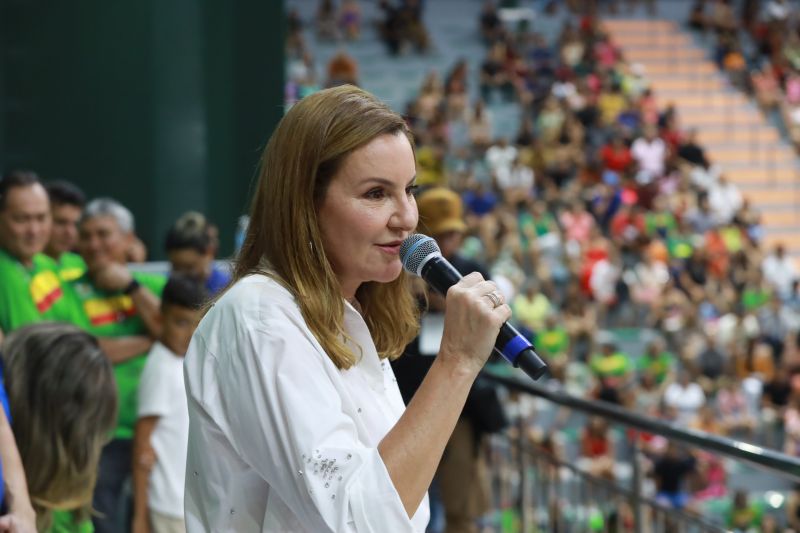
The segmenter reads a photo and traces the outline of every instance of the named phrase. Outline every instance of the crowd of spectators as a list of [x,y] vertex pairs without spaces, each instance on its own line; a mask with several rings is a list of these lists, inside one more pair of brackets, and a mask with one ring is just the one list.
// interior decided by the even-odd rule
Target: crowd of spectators
[[[486,2],[477,22],[487,53],[478,66],[458,60],[448,72],[429,71],[405,113],[417,140],[418,182],[424,188],[446,187],[460,193],[468,221],[460,254],[484,264],[512,304],[514,319],[549,362],[553,378],[573,394],[609,401],[684,426],[775,447],[793,455],[800,453],[800,381],[796,355],[800,317],[797,266],[782,245],[764,249],[759,213],[707,155],[695,131],[682,129],[676,109],[658,105],[642,66],[628,63],[591,12],[568,19],[555,42],[547,42],[540,34],[504,27],[493,2]],[[668,505],[700,507],[707,498],[732,497],[725,484],[724,465],[704,455],[668,451],[664,439],[649,439],[646,448],[658,498]],[[591,419],[579,448],[589,470],[603,476],[616,476],[612,444],[604,440],[607,430]],[[516,131],[497,126],[493,109],[511,104],[518,110],[519,126]],[[685,469],[662,466],[671,453]],[[663,477],[684,471],[679,482]]]
[[734,2],[720,0],[711,2],[702,0],[697,0],[692,7],[688,19],[689,26],[712,42],[713,57],[718,66],[728,77],[733,85],[754,98],[762,110],[782,124],[795,149],[800,149],[800,26],[796,4],[787,0],[748,0],[740,4],[738,14]]

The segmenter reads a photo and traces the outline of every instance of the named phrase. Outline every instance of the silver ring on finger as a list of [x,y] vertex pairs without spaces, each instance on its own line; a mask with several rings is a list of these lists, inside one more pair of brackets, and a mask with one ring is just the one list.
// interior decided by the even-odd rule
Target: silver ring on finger
[[491,302],[494,309],[502,305],[503,303],[503,298],[501,294],[496,291],[493,291],[483,296],[488,297]]

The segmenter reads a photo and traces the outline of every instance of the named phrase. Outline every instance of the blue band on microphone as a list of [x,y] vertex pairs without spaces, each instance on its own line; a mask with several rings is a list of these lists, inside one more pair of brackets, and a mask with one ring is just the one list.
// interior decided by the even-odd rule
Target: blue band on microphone
[[502,355],[513,365],[516,366],[516,359],[522,351],[531,346],[530,342],[520,335],[517,335],[510,340],[501,350]]

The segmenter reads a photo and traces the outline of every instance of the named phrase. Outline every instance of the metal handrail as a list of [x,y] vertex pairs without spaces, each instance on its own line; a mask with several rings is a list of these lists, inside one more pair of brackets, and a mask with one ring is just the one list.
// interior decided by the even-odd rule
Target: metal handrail
[[604,417],[614,422],[649,433],[660,435],[684,443],[720,453],[729,457],[744,461],[794,480],[800,480],[800,459],[770,449],[725,437],[709,434],[701,431],[690,429],[642,415],[633,411],[602,401],[590,401],[571,395],[560,389],[548,387],[532,382],[527,376],[521,377],[503,375],[488,367],[482,374],[485,378],[503,385],[513,390],[534,395],[563,406],[587,413]]

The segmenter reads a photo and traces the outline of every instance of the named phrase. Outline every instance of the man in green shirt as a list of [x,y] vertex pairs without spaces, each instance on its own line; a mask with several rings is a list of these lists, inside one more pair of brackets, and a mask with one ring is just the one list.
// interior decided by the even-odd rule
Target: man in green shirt
[[[125,265],[127,251],[134,237],[133,216],[125,207],[112,199],[97,199],[87,205],[79,224],[78,248],[86,263],[87,271],[69,284],[82,306],[89,333],[102,337],[135,339],[158,337],[160,328],[159,298],[166,280],[161,276],[142,274],[131,274]],[[118,511],[123,484],[131,472],[132,438],[137,415],[136,399],[139,380],[150,344],[149,340],[137,350],[108,354],[113,364],[119,399],[118,421],[112,440],[104,449],[101,459],[93,506],[102,516],[93,519],[97,533],[116,531],[120,520]]]
[[28,171],[11,171],[0,180],[0,336],[24,325],[43,320],[63,321],[80,324],[83,319],[80,309],[61,279],[54,261],[42,253],[49,239],[51,224],[50,206],[47,193],[36,174]]
[[46,187],[50,202],[52,223],[50,238],[44,252],[57,263],[60,277],[65,281],[72,281],[82,276],[86,270],[86,266],[81,256],[74,252],[77,246],[78,236],[78,225],[85,203],[85,197],[82,191],[74,185],[65,181],[49,182]]

